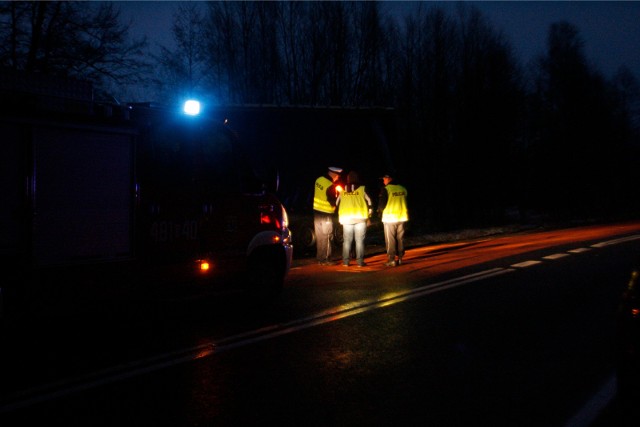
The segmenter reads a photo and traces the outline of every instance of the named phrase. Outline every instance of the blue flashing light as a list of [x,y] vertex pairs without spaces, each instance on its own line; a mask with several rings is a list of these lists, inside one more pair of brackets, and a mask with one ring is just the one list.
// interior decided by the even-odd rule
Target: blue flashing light
[[195,116],[199,114],[201,110],[201,106],[199,101],[195,100],[187,100],[184,104],[183,109],[184,113],[191,116]]

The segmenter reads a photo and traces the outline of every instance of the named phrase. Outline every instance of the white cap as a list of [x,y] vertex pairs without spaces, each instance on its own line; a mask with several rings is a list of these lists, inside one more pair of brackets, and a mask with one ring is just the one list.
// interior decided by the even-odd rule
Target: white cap
[[331,167],[328,168],[329,172],[331,172],[339,174],[343,172],[343,169],[341,168],[331,166]]

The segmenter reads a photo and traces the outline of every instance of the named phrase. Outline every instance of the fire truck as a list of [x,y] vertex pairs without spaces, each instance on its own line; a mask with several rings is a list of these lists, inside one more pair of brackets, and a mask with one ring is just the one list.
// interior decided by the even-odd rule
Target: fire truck
[[0,287],[0,313],[7,314],[15,300],[22,302],[32,295],[74,282],[77,287],[91,286],[101,278],[116,277],[118,282],[139,286],[142,281],[151,289],[156,285],[223,286],[246,288],[263,295],[278,295],[291,265],[293,248],[286,210],[276,195],[277,176],[260,176],[257,171],[266,169],[252,163],[238,140],[238,133],[213,111],[197,115],[189,115],[180,110],[146,103],[126,105],[93,101],[92,86],[83,82],[10,74],[4,75],[0,87],[0,133],[2,137],[0,179],[0,265],[4,274]]

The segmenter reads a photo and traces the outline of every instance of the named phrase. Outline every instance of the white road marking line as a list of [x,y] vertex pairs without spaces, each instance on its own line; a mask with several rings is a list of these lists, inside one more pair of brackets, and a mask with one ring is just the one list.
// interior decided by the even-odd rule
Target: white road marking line
[[530,261],[526,261],[519,263],[511,265],[511,267],[520,268],[524,268],[528,267],[542,263],[542,261],[534,260],[528,260]]
[[604,247],[617,244],[640,239],[640,235],[631,235],[633,236],[628,236],[620,238],[602,242],[591,245],[591,247],[598,248]]
[[544,256],[543,259],[549,260],[553,260],[562,258],[570,255],[567,253],[558,253],[552,255]]
[[282,324],[225,338],[217,341],[215,345],[215,352],[217,353],[256,342],[261,341],[322,324],[349,317],[353,315],[387,306],[465,284],[514,271],[510,269],[496,268],[432,284],[402,292],[384,295],[380,298],[350,303],[320,312],[313,315]]
[[578,253],[583,253],[591,250],[591,248],[576,248],[578,249],[573,249],[568,251],[568,252],[577,254]]

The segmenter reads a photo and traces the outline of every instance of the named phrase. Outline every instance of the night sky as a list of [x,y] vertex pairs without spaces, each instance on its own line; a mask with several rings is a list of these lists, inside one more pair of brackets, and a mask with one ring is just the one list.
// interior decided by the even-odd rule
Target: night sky
[[[552,23],[565,20],[577,27],[585,43],[585,54],[606,77],[610,77],[623,63],[628,67],[640,78],[640,9],[640,1],[473,1],[469,2],[479,8],[484,14],[490,24],[498,31],[503,31],[523,65],[537,55],[544,52],[549,27]],[[160,44],[170,47],[172,43],[171,35],[172,14],[180,1],[125,1],[116,3],[120,7],[124,21],[133,21],[131,32],[136,37],[146,35],[153,46]],[[440,5],[454,12],[456,2],[452,1],[439,2],[423,1],[382,1],[384,9],[401,17],[420,5],[425,6]]]

